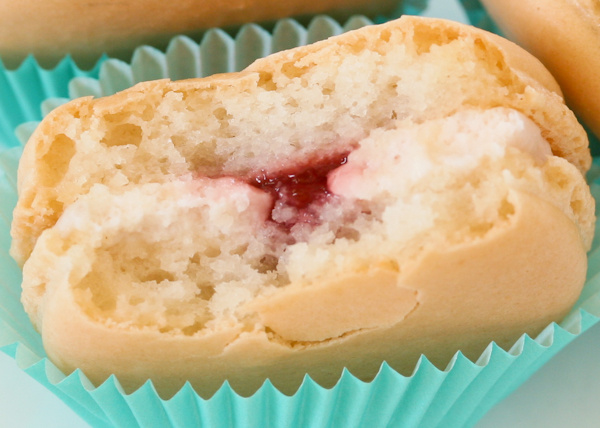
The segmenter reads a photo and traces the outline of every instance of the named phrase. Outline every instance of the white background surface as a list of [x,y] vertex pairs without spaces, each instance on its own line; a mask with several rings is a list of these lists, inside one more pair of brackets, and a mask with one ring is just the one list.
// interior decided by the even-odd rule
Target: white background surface
[[[514,393],[489,412],[478,424],[476,428],[529,428],[534,427],[557,428],[571,427],[584,428],[600,427],[600,325],[597,325],[584,334],[559,354]],[[0,428],[86,428],[86,424],[57,398],[22,372],[11,358],[0,352]],[[459,10],[452,1],[440,0],[431,0],[429,15],[464,20]]]

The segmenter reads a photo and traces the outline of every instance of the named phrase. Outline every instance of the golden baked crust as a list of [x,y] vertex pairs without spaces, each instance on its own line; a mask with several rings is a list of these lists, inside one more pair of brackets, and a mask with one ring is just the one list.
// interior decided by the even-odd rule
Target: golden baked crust
[[[162,396],[170,396],[188,380],[203,397],[213,394],[226,378],[240,394],[251,394],[268,378],[285,393],[294,391],[307,373],[323,385],[334,385],[344,366],[362,379],[372,379],[383,360],[408,375],[421,353],[441,367],[459,350],[474,358],[493,340],[506,347],[523,333],[534,334],[565,315],[576,300],[586,277],[586,253],[594,233],[594,203],[582,174],[590,165],[586,134],[565,104],[552,78],[539,63],[514,45],[482,31],[445,20],[406,17],[383,25],[370,27],[259,60],[243,72],[177,82],[146,82],[108,98],[75,100],[49,114],[27,143],[19,170],[19,200],[14,213],[12,255],[23,265],[23,304],[42,336],[48,356],[66,373],[80,367],[96,385],[114,373],[129,392],[151,378]],[[327,187],[338,198],[320,205],[318,223],[285,224],[286,208],[269,207],[271,196],[253,186],[259,171],[284,172],[350,152],[327,176]]]
[[[335,306],[326,311],[326,319],[334,319],[356,311],[379,311],[379,306],[365,306],[389,296],[389,283],[393,277],[399,291],[412,296],[406,302],[411,306],[402,322],[369,328],[337,338],[308,342],[289,339],[261,329],[244,329],[237,325],[195,335],[167,334],[147,328],[142,330],[122,328],[94,320],[76,300],[67,283],[47,285],[53,294],[47,297],[41,327],[44,345],[51,360],[67,373],[79,367],[97,385],[114,373],[128,392],[134,390],[150,377],[162,396],[170,397],[188,380],[202,396],[211,396],[226,378],[240,394],[250,395],[268,378],[285,393],[293,393],[307,373],[323,386],[334,386],[344,366],[361,379],[372,379],[383,360],[405,375],[410,375],[420,355],[424,354],[442,369],[457,350],[475,360],[493,338],[502,347],[510,347],[519,336],[525,333],[534,336],[552,321],[560,320],[577,299],[586,273],[586,256],[576,227],[555,207],[528,194],[513,193],[511,197],[516,212],[509,223],[484,240],[427,252],[420,260],[402,268],[402,273],[382,267],[379,274],[390,279],[360,290],[345,307]],[[293,312],[292,323],[300,327],[314,322],[314,317],[324,315],[310,305]],[[370,272],[348,272],[337,280],[362,281],[373,276]],[[48,271],[48,264],[26,264],[26,273],[37,274]],[[337,293],[336,285],[325,282],[318,285],[326,302],[328,293]],[[298,292],[291,291],[281,299],[295,299]],[[267,307],[263,312],[266,322],[274,309]],[[288,304],[281,300],[272,304]]]
[[[497,98],[498,94],[482,94],[478,100],[468,100],[481,107],[488,107],[500,105],[513,107],[531,117],[542,129],[551,144],[554,153],[567,159],[582,171],[587,171],[591,163],[591,156],[588,149],[587,138],[580,133],[572,133],[573,121],[572,114],[556,99],[555,95],[562,96],[561,90],[553,77],[540,61],[513,43],[494,34],[469,26],[461,26],[451,21],[440,19],[421,20],[417,17],[406,16],[388,25],[400,42],[412,45],[415,50],[426,52],[432,46],[448,43],[457,38],[469,40],[481,56],[489,62],[489,72],[495,75],[500,85],[504,85],[511,97],[503,101]],[[327,62],[331,55],[345,55],[367,44],[370,49],[385,51],[390,33],[384,26],[370,26],[372,27],[308,46],[260,59],[246,69],[246,72],[261,72],[263,81],[266,72],[276,73],[301,57],[308,66]],[[398,31],[404,35],[398,37]]]
[[597,71],[600,66],[600,7],[597,1],[589,0],[559,0],[542,4],[534,0],[516,1],[481,0],[487,10],[507,36],[521,45],[538,58],[553,74],[564,92],[567,102],[597,136],[600,136],[600,80],[597,75]]

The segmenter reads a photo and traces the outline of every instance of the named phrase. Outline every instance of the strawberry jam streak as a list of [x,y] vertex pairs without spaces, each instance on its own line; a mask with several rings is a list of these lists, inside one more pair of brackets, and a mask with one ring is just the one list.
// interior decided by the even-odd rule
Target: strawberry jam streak
[[[327,177],[328,173],[346,163],[349,152],[345,152],[310,162],[271,174],[264,170],[250,178],[249,184],[270,194],[274,200],[270,219],[278,223],[287,229],[298,223],[305,223],[316,225],[320,223],[320,218],[317,208],[325,203],[334,196],[327,187]],[[284,221],[273,220],[273,209],[287,209],[292,209],[293,215]]]

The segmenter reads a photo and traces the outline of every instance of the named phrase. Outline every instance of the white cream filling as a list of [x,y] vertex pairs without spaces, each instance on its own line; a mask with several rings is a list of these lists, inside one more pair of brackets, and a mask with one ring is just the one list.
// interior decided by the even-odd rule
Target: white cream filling
[[512,147],[529,154],[541,163],[552,154],[549,144],[541,135],[539,127],[527,117],[515,110],[504,108],[496,108],[487,110],[470,110],[462,111],[446,118],[418,124],[410,123],[393,130],[376,130],[360,143],[360,147],[351,153],[346,164],[331,172],[328,177],[328,186],[333,193],[346,198],[371,200],[375,195],[385,192],[396,195],[404,193],[408,196],[413,186],[437,168],[442,167],[450,175],[457,171],[476,169],[486,157],[492,160],[504,157],[508,149]]
[[489,180],[481,169],[492,165],[496,168],[508,167],[510,163],[503,160],[516,151],[529,155],[532,163],[541,165],[552,154],[549,144],[542,136],[538,125],[517,111],[505,107],[486,110],[466,110],[445,118],[418,123],[401,120],[395,129],[377,129],[359,143],[359,147],[349,154],[347,163],[328,174],[328,188],[350,204],[360,199],[373,209],[381,209],[376,221],[359,220],[353,227],[360,231],[360,244],[345,240],[333,240],[325,252],[311,236],[306,244],[301,242],[286,248],[280,260],[291,283],[302,282],[306,276],[306,266],[311,266],[312,277],[317,272],[350,269],[361,261],[347,255],[364,254],[364,258],[381,259],[414,250],[432,239],[442,239],[456,228],[465,228],[477,221],[483,227],[496,221],[511,175],[510,171],[497,171],[503,178],[473,184],[468,180]]

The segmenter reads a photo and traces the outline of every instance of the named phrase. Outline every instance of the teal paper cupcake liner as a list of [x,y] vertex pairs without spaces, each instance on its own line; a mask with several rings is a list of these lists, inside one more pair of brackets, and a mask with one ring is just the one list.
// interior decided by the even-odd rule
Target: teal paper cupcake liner
[[[279,21],[272,34],[253,24],[243,27],[235,38],[219,30],[210,30],[199,44],[185,37],[174,37],[165,53],[149,47],[140,47],[135,53],[131,63],[102,58],[93,70],[81,71],[67,58],[55,70],[41,70],[32,58],[15,71],[0,69],[0,88],[5,96],[0,99],[0,272],[0,349],[16,360],[18,366],[56,395],[93,427],[384,427],[471,427],[494,405],[515,389],[561,349],[600,319],[600,232],[596,236],[589,257],[589,268],[586,286],[574,309],[560,324],[553,323],[534,339],[524,334],[507,352],[492,342],[474,363],[458,352],[443,371],[422,357],[411,376],[401,375],[384,363],[373,381],[364,383],[345,370],[336,386],[329,389],[320,386],[307,376],[298,391],[290,396],[281,393],[267,381],[252,397],[240,397],[227,383],[210,399],[201,399],[188,384],[169,400],[160,399],[150,382],[131,394],[125,394],[115,376],[96,387],[78,370],[66,376],[47,359],[39,335],[33,328],[20,303],[21,271],[9,255],[10,239],[9,233],[12,211],[16,202],[16,171],[22,147],[40,119],[52,109],[72,98],[89,95],[98,96],[109,95],[144,80],[160,78],[180,79],[238,70],[268,53],[308,43],[372,23],[365,18],[357,17],[342,26],[327,17],[317,17],[306,29],[293,20]],[[489,25],[477,1],[462,1],[469,19],[481,25]],[[596,159],[588,177],[594,197],[600,197],[600,160]],[[417,14],[428,2],[408,2]]]
[[[45,356],[39,335],[34,331],[19,301],[21,272],[7,254],[10,241],[8,230],[12,208],[16,201],[15,172],[21,148],[12,148],[1,152],[0,200],[5,201],[0,208],[0,263],[5,276],[0,283],[0,349],[15,358],[20,367],[59,397],[93,427],[245,427],[250,426],[273,427],[366,427],[387,426],[420,427],[471,426],[496,403],[506,396],[573,339],[598,321],[600,313],[600,239],[596,239],[589,257],[590,262],[589,277],[579,302],[568,317],[559,324],[550,324],[536,339],[523,335],[508,352],[492,343],[475,363],[458,353],[443,371],[437,368],[424,357],[420,360],[411,376],[402,376],[384,363],[373,382],[362,382],[346,371],[332,389],[323,388],[307,377],[296,394],[288,396],[281,393],[267,381],[257,393],[247,398],[239,396],[226,384],[210,399],[200,398],[188,384],[170,400],[159,399],[150,381],[131,395],[124,394],[117,379],[113,377],[95,388],[80,370],[65,377]],[[599,163],[597,159],[590,174],[592,192],[595,197],[600,197]]]
[[93,69],[86,71],[79,69],[71,59],[67,57],[51,70],[42,69],[33,57],[28,57],[17,70],[7,70],[0,60],[0,147],[12,147],[20,144],[14,132],[17,126],[28,121],[39,121],[47,113],[40,110],[40,105],[49,98],[70,97],[68,83],[76,77],[98,78],[100,65],[106,58],[101,58]]
[[[116,59],[103,59],[90,72],[82,72],[67,58],[53,71],[45,71],[36,66],[35,60],[31,59],[15,72],[0,69],[0,86],[3,82],[2,75],[4,70],[6,92],[13,94],[8,103],[14,103],[17,108],[11,109],[9,104],[0,104],[0,119],[6,111],[11,111],[12,116],[7,114],[5,121],[0,123],[0,141],[9,147],[25,143],[41,119],[53,109],[71,99],[86,96],[97,97],[111,95],[143,81],[167,78],[175,80],[242,70],[255,60],[271,53],[311,43],[374,23],[364,16],[356,16],[348,20],[343,26],[327,16],[318,16],[305,28],[293,19],[280,20],[275,26],[272,34],[256,24],[249,24],[242,27],[235,38],[220,29],[209,30],[199,44],[184,35],[172,39],[165,52],[148,46],[143,46],[135,50],[130,64]],[[33,78],[38,82],[37,89],[30,93],[25,90]]]

